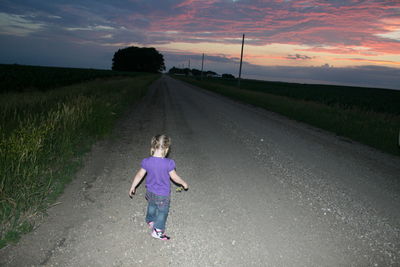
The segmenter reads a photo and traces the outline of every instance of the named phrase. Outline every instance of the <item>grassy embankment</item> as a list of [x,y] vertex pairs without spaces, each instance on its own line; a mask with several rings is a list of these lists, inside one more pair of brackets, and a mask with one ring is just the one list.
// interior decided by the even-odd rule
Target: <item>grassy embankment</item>
[[126,108],[144,95],[148,87],[160,75],[146,74],[135,74],[130,77],[117,77],[90,81],[46,91],[15,92],[1,93],[0,98],[0,241],[0,248],[12,241],[18,240],[20,235],[32,229],[32,219],[46,209],[61,193],[64,187],[72,178],[80,166],[83,154],[88,151],[94,142],[110,133],[117,118],[123,113]]
[[180,79],[195,85],[224,95],[286,116],[332,132],[378,149],[385,152],[400,156],[400,150],[398,143],[400,124],[400,91],[366,88],[340,86],[318,85],[257,81],[253,80],[242,80],[240,89],[238,89],[236,80],[212,79],[208,78],[203,80],[185,77],[179,77]]

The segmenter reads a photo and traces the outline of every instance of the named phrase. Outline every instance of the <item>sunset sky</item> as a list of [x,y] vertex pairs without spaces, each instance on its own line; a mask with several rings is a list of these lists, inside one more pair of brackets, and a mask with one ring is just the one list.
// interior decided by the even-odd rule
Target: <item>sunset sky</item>
[[246,35],[244,53],[243,77],[255,79],[369,86],[400,89],[400,0],[365,1],[359,0],[275,0],[268,1],[228,0],[87,0],[83,1],[71,0],[44,1],[34,0],[0,0],[0,63],[12,63],[36,65],[94,68],[110,69],[114,51],[129,46],[156,47],[164,56],[167,70],[173,66],[188,67],[201,69],[201,53],[205,53],[205,70],[238,75],[242,34]]

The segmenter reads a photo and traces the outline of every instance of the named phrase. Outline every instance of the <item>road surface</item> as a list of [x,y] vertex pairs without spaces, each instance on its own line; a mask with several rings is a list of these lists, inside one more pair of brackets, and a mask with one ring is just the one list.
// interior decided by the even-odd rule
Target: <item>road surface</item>
[[[143,101],[132,108],[118,124],[111,138],[96,144],[86,158],[84,167],[34,231],[24,236],[18,244],[0,250],[0,266],[246,266],[400,266],[400,159],[379,152],[351,141],[257,108],[242,104],[164,76],[154,83]],[[140,166],[141,159],[148,156],[150,139],[156,133],[165,133],[171,136],[173,142],[170,155],[177,163],[177,173],[189,183],[190,191],[178,193],[173,188],[171,209],[167,223],[167,232],[171,237],[171,241],[162,241],[151,238],[144,221],[146,207],[144,182],[138,189],[132,201],[128,196],[131,180]]]

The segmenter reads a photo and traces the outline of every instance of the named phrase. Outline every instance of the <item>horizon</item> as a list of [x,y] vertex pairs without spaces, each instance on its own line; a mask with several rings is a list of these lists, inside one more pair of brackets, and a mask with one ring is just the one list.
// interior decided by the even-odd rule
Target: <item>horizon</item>
[[[241,80],[245,80],[265,82],[278,83],[298,84],[311,85],[336,86],[343,87],[350,87],[370,89],[392,90],[396,91],[400,91],[400,89],[393,88],[377,87],[365,86],[346,84],[330,83],[322,81],[318,82],[317,80],[311,81],[293,81],[273,80],[269,80],[253,78],[243,78],[242,76]],[[11,64],[6,64],[0,63],[0,65],[11,65],[31,67],[38,67],[61,68],[66,68],[92,70],[96,70],[115,71],[110,68],[109,69],[93,68],[66,67],[61,66],[39,65],[28,65],[15,63]],[[160,74],[168,74],[168,70],[163,71],[165,72],[160,72]],[[230,73],[216,73],[220,75],[225,74],[232,74]],[[203,70],[203,72],[212,71],[214,70],[210,70],[206,69],[208,70]],[[234,75],[236,80],[237,79],[239,78]],[[194,68],[189,69],[192,70],[196,68]],[[178,68],[175,66],[171,67],[171,68],[175,67]]]
[[400,89],[400,21],[398,17],[400,2],[392,0],[379,0],[364,2],[351,1],[299,0],[250,1],[246,0],[209,0],[205,1],[193,0],[162,1],[158,0],[138,1],[121,0],[115,3],[104,1],[61,1],[46,3],[35,3],[25,0],[4,0],[0,5],[0,63],[11,64],[83,68],[110,69],[114,53],[119,49],[130,46],[153,47],[163,54],[167,71],[173,67],[188,66],[190,60],[191,68],[201,69],[201,56],[205,54],[204,68],[221,74],[226,73],[238,76],[242,33],[245,37],[242,77],[261,80],[303,83],[333,84],[349,86]]

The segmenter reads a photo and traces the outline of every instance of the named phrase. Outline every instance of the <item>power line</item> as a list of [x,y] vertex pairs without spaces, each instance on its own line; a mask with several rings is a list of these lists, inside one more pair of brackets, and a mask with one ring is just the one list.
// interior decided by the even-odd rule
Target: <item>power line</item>
[[204,59],[204,52],[202,55],[202,59],[201,74],[201,81],[203,78],[203,73]]
[[242,67],[243,51],[244,44],[245,34],[243,34],[242,40],[241,55],[240,64],[239,73],[238,82],[238,86],[240,89],[241,75]]

